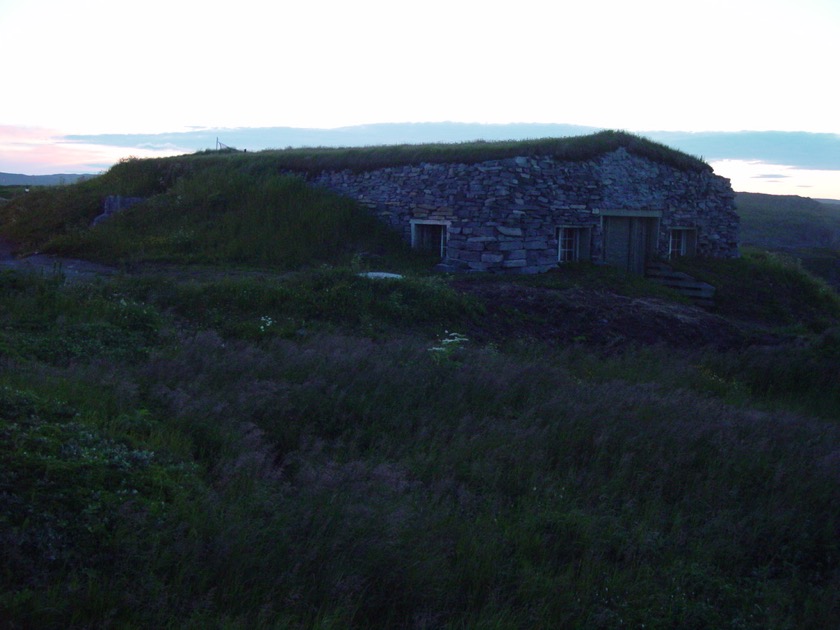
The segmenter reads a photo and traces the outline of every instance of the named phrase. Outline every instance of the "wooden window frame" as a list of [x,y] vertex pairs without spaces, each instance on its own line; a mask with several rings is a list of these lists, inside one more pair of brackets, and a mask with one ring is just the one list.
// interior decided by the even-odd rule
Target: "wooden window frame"
[[421,247],[422,234],[425,229],[431,226],[436,226],[441,228],[439,253],[442,260],[446,258],[447,254],[448,236],[449,228],[451,221],[439,220],[412,219],[410,223],[411,225],[411,246],[416,249],[425,249],[428,251],[434,251],[430,248]]
[[668,256],[669,260],[681,257],[690,257],[696,255],[697,228],[687,227],[674,227],[669,230],[668,241]]
[[590,260],[592,226],[570,225],[562,225],[556,227],[555,235],[557,242],[557,260],[560,265],[576,262]]

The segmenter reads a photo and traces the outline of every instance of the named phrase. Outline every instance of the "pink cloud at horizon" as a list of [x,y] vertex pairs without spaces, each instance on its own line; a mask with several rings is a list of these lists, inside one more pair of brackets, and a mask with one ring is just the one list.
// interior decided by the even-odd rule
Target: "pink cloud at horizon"
[[5,172],[32,175],[67,173],[95,174],[106,170],[121,159],[128,157],[161,157],[183,153],[183,151],[161,150],[153,150],[134,147],[123,147],[74,142],[65,140],[63,134],[55,130],[43,128],[0,125],[0,172]]

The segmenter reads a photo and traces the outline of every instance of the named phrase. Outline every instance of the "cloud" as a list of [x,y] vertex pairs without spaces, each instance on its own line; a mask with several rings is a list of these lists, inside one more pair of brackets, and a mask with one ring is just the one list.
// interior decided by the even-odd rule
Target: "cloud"
[[128,156],[145,157],[158,157],[182,153],[183,150],[115,144],[111,145],[94,142],[68,141],[67,137],[51,129],[46,128],[3,125],[0,129],[0,172],[8,172],[34,175],[62,173],[97,173],[105,170],[121,159]]
[[756,160],[723,160],[710,163],[717,174],[730,179],[733,189],[737,191],[784,195],[793,195],[805,188],[809,190],[811,196],[826,199],[840,199],[840,170],[816,169],[803,169],[784,164],[769,164]]
[[170,142],[165,142],[155,143],[150,142],[146,143],[142,143],[135,145],[139,148],[155,151],[162,151],[183,153],[187,152],[184,148]]
[[802,169],[821,170],[840,170],[840,135],[831,133],[786,132],[774,131],[742,131],[740,132],[642,132],[645,136],[694,155],[702,156],[706,161],[731,160],[754,160],[771,164],[782,164]]

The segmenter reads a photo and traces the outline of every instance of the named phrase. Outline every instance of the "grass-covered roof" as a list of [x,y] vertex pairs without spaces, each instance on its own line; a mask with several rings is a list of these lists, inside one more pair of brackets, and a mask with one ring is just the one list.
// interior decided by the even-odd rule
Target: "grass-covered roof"
[[[0,234],[32,248],[43,248],[47,242],[59,235],[84,229],[101,211],[103,199],[109,195],[137,196],[147,198],[163,196],[156,204],[176,203],[190,208],[264,206],[276,203],[276,190],[270,204],[265,200],[277,177],[293,173],[303,175],[329,171],[351,170],[357,172],[422,163],[477,163],[523,156],[544,156],[566,161],[580,161],[593,159],[622,147],[633,154],[689,172],[711,171],[711,167],[699,159],[638,136],[623,132],[606,131],[586,136],[510,141],[391,145],[348,148],[302,148],[253,152],[236,151],[208,152],[165,158],[124,160],[101,175],[74,185],[40,190],[2,205],[0,212]],[[149,225],[140,230],[147,233],[155,232]],[[311,200],[302,204],[310,208]]]
[[292,148],[251,153],[238,152],[223,154],[208,151],[194,156],[199,159],[211,159],[224,156],[228,159],[267,161],[280,168],[309,173],[347,169],[358,172],[423,163],[457,163],[470,164],[521,156],[547,156],[566,161],[579,161],[592,159],[622,147],[633,154],[686,171],[710,171],[711,167],[700,159],[639,136],[619,131],[603,131],[592,135],[512,141],[477,141],[458,143],[409,144],[332,148]]

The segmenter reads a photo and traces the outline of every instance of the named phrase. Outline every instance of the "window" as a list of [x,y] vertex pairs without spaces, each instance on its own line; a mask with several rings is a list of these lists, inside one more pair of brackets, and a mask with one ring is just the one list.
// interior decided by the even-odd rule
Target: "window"
[[558,243],[558,262],[560,264],[585,260],[589,260],[589,245],[591,233],[591,228],[574,226],[563,226],[557,228],[556,236]]
[[696,230],[689,228],[675,228],[670,230],[669,245],[669,259],[672,259],[685,256],[694,256],[696,248]]
[[447,235],[448,229],[448,223],[443,222],[423,221],[417,221],[411,222],[411,238],[412,246],[416,249],[438,253],[443,260],[446,256]]

